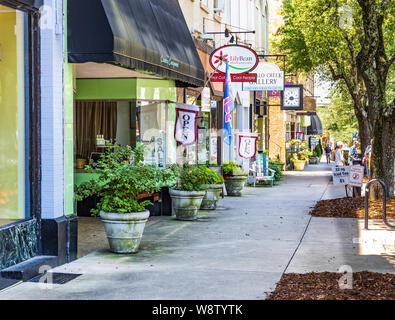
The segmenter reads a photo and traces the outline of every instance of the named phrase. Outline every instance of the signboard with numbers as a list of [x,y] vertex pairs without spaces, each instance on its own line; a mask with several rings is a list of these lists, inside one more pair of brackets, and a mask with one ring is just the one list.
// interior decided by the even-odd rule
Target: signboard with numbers
[[349,167],[347,166],[338,166],[340,167],[336,167],[332,168],[333,182],[334,186],[348,185],[349,183]]

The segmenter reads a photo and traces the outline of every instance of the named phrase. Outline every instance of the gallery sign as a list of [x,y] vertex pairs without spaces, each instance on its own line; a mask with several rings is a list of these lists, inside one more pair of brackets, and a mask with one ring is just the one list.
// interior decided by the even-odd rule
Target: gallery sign
[[253,72],[257,74],[256,82],[244,83],[243,86],[243,91],[260,91],[267,90],[276,91],[280,91],[284,89],[284,72],[280,70],[278,66],[272,63],[260,62]]
[[228,45],[217,48],[210,56],[210,65],[216,72],[224,74],[226,73],[226,60],[229,64],[229,74],[245,74],[249,72],[254,70],[257,66],[259,61],[256,52],[250,48],[245,46],[239,45]]

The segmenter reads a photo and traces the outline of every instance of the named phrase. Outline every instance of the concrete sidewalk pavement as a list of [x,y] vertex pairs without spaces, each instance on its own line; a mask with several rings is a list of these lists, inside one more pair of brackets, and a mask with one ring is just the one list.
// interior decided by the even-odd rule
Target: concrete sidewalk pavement
[[308,166],[306,171],[299,173],[289,171],[281,185],[273,188],[246,188],[243,197],[237,198],[227,197],[219,202],[219,208],[216,212],[201,211],[199,220],[195,222],[176,221],[171,217],[162,217],[156,223],[146,226],[139,253],[133,255],[117,255],[105,250],[96,251],[71,263],[51,270],[55,272],[83,274],[64,285],[53,285],[52,289],[43,290],[35,283],[26,282],[0,293],[0,299],[206,299],[263,299],[273,290],[284,272],[307,272],[311,269],[334,271],[342,264],[354,263],[372,270],[393,271],[394,264],[380,256],[372,256],[375,261],[362,259],[357,254],[350,258],[350,252],[342,248],[350,245],[347,241],[355,234],[357,219],[351,219],[347,222],[322,218],[313,218],[307,213],[322,198],[341,192],[329,184],[330,167],[322,163],[318,166]]

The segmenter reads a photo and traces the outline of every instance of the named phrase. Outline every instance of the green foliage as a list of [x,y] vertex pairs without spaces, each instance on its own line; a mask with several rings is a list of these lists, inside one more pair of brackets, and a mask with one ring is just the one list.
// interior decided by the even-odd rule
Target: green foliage
[[274,177],[276,182],[282,180],[283,176],[281,168],[282,168],[282,164],[278,159],[274,160],[269,159],[269,168],[275,171]]
[[171,186],[175,184],[177,175],[173,170],[168,170],[160,169],[152,165],[147,165],[143,164],[143,149],[142,145],[138,145],[134,151],[130,146],[116,148],[114,152],[110,151],[106,152],[97,163],[97,168],[90,165],[86,166],[85,171],[99,174],[99,177],[86,182],[75,188],[76,194],[76,200],[80,201],[89,196],[97,195],[100,199],[95,209],[92,209],[92,213],[96,215],[101,211],[110,212],[127,213],[144,211],[146,206],[152,203],[148,201],[139,201],[138,196],[142,193],[152,193],[157,192],[162,186]]
[[185,166],[178,170],[178,175],[177,182],[174,189],[178,190],[187,191],[200,191],[205,189],[203,185],[207,182],[206,181],[201,169],[197,166],[183,165]]
[[231,161],[227,161],[222,164],[223,171],[225,176],[233,176],[248,175],[248,173],[241,169],[240,165]]
[[313,152],[313,156],[315,156],[319,158],[321,158],[323,154],[322,146],[321,144],[321,140],[319,140],[319,142],[317,146],[315,148]]
[[201,171],[201,174],[205,182],[205,184],[223,184],[224,182],[224,178],[214,170],[206,167],[199,167]]
[[352,134],[358,130],[358,122],[353,109],[353,103],[348,95],[343,90],[336,88],[338,89],[333,89],[330,95],[330,103],[324,108],[320,108],[316,111],[321,120],[323,125],[333,138],[337,141],[342,141],[349,145],[352,143]]

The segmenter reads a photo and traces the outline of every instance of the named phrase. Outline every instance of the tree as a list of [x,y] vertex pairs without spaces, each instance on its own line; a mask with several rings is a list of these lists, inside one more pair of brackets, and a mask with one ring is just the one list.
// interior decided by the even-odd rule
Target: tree
[[394,197],[394,189],[395,127],[394,102],[388,103],[389,89],[387,83],[387,78],[394,60],[394,54],[395,50],[393,42],[395,26],[394,20],[395,2],[388,0],[285,0],[283,10],[285,25],[281,28],[277,38],[274,42],[275,47],[287,54],[287,62],[292,71],[309,72],[313,70],[319,70],[323,75],[337,84],[345,87],[353,102],[353,107],[358,122],[362,148],[364,149],[373,135],[376,142],[373,147],[372,176],[385,180],[388,187],[388,195]]
[[348,94],[348,93],[338,88],[333,88],[329,96],[331,101],[325,108],[318,109],[317,112],[321,119],[326,129],[335,140],[344,142],[350,146],[352,143],[352,134],[358,130],[358,123],[353,108],[353,103]]

